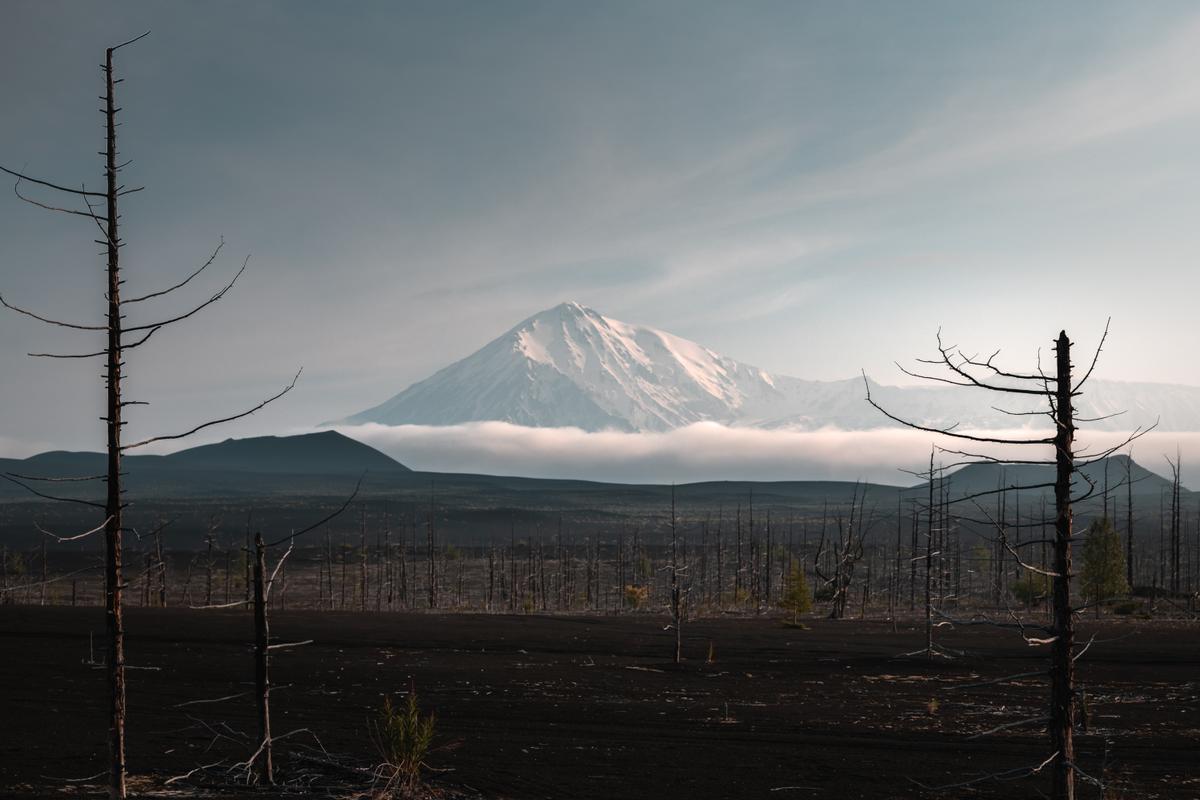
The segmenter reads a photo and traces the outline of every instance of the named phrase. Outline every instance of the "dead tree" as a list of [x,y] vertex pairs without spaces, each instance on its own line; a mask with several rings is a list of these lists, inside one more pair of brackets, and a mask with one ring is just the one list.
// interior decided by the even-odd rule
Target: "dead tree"
[[[141,187],[129,188],[118,182],[118,175],[130,162],[118,163],[116,85],[113,58],[116,51],[148,35],[144,34],[105,51],[103,109],[105,134],[104,163],[105,191],[90,191],[82,183],[78,189],[37,178],[0,166],[0,170],[17,179],[13,189],[18,198],[40,208],[78,217],[97,228],[106,259],[105,323],[97,325],[63,321],[13,305],[0,296],[0,305],[48,325],[105,335],[105,346],[93,352],[67,353],[31,353],[35,358],[103,359],[105,388],[106,468],[103,475],[77,477],[78,482],[104,482],[104,502],[51,495],[29,485],[47,478],[5,474],[3,478],[42,498],[78,503],[98,509],[103,514],[105,545],[105,590],[110,780],[110,795],[113,799],[126,797],[125,713],[126,701],[123,607],[124,601],[123,557],[124,511],[127,506],[123,488],[122,455],[127,451],[157,442],[182,439],[208,427],[250,415],[289,391],[296,382],[248,411],[201,423],[182,433],[150,437],[130,444],[123,441],[124,409],[146,402],[123,398],[122,389],[126,352],[145,345],[157,332],[187,320],[226,295],[246,267],[209,298],[190,309],[151,322],[126,324],[126,317],[134,304],[161,298],[185,287],[215,261],[220,245],[202,266],[171,287],[134,297],[123,296],[124,281],[121,275],[121,250],[124,244],[119,234],[118,202],[128,195],[141,191]],[[75,208],[56,205],[21,194],[22,182],[64,195],[76,204]]]
[[1127,584],[1131,592],[1134,591],[1134,519],[1132,485],[1132,447],[1126,464],[1127,503],[1126,516],[1126,570]]
[[1174,598],[1180,594],[1181,541],[1182,539],[1181,526],[1180,491],[1181,487],[1181,458],[1178,453],[1175,460],[1167,459],[1172,475],[1169,533],[1169,552],[1167,557],[1169,564],[1169,591]]
[[254,588],[253,598],[254,602],[255,638],[254,642],[255,664],[255,682],[260,745],[263,751],[259,775],[268,783],[274,782],[270,727],[268,657],[269,647],[269,634],[267,617],[266,548],[262,535],[258,533],[255,537],[255,556],[253,572]]
[[[864,539],[870,523],[862,520],[865,509],[866,489],[859,493],[860,484],[856,483],[852,493],[848,519],[838,513],[836,520],[837,538],[827,547],[827,524],[828,510],[823,511],[821,537],[813,561],[815,574],[823,583],[823,593],[828,595],[831,604],[829,618],[838,619],[845,617],[855,567],[864,555]],[[832,571],[831,575],[822,569],[822,557],[827,554]]]
[[159,607],[164,608],[167,606],[167,588],[166,567],[163,554],[161,535],[166,523],[161,523],[154,533],[156,560],[157,564],[158,592]]
[[723,563],[723,553],[724,551],[722,538],[723,506],[719,506],[717,527],[716,534],[716,559],[717,581],[717,606],[720,611],[724,611],[724,586]]
[[366,510],[365,508],[361,511],[360,534],[360,585],[359,589],[360,601],[360,611],[365,612],[367,608],[368,599],[368,560]]
[[[361,486],[361,477],[349,498],[336,510],[315,524],[269,543],[264,542],[261,533],[256,533],[253,575],[254,656],[256,715],[258,726],[258,748],[242,766],[249,772],[256,769],[260,781],[274,784],[273,748],[270,721],[270,682],[269,677],[270,655],[271,651],[304,644],[308,642],[276,644],[270,644],[268,609],[269,594],[277,575],[285,568],[286,560],[294,550],[297,538],[319,528],[343,513],[353,503]],[[267,549],[288,542],[288,547],[268,577],[266,570]]]
[[[1116,446],[1085,458],[1075,450],[1076,416],[1073,404],[1095,368],[1108,332],[1107,326],[1085,375],[1075,382],[1071,354],[1072,343],[1063,330],[1054,342],[1055,372],[1015,373],[994,365],[999,351],[984,359],[964,354],[957,346],[945,346],[938,331],[938,357],[920,362],[942,368],[947,374],[931,375],[900,368],[911,377],[1047,403],[1046,409],[1006,411],[1015,416],[1046,416],[1051,422],[1050,434],[1020,439],[956,431],[956,426],[936,427],[924,426],[891,414],[871,398],[869,382],[864,374],[867,402],[893,421],[911,428],[966,443],[941,450],[963,459],[960,463],[1025,464],[1054,466],[1054,482],[1025,486],[1010,486],[960,497],[955,502],[972,501],[982,514],[987,514],[975,500],[998,491],[1053,488],[1055,500],[1053,554],[1049,570],[1027,563],[1007,539],[1004,526],[994,519],[985,520],[998,534],[1004,552],[1016,560],[1025,570],[1051,578],[1052,614],[1049,625],[1015,622],[984,621],[990,624],[1019,630],[1030,645],[1050,645],[1048,730],[1052,755],[1044,762],[1022,773],[1031,776],[1050,764],[1052,777],[1051,796],[1056,800],[1074,800],[1076,777],[1080,773],[1075,757],[1076,693],[1074,682],[1074,615],[1079,612],[1071,606],[1073,504],[1096,494],[1096,487],[1081,468],[1103,460],[1146,432],[1140,428]],[[993,456],[976,452],[992,446],[1026,446],[1050,450],[1054,458],[1017,458]],[[1090,485],[1081,496],[1073,496],[1073,480],[1077,475]]]
[[249,605],[251,601],[252,583],[252,560],[253,556],[251,546],[251,534],[252,512],[247,513],[245,532],[245,543],[242,551],[244,566],[244,584],[245,602]]
[[675,488],[672,484],[671,497],[671,514],[670,519],[671,541],[670,589],[672,626],[674,633],[674,646],[673,661],[678,665],[681,661],[682,596],[682,590],[680,579],[678,536],[675,496]]

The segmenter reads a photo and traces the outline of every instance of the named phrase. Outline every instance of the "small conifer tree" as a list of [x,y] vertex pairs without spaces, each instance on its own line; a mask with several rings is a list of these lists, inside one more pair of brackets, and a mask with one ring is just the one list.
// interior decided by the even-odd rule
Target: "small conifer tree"
[[1087,602],[1096,606],[1098,615],[1101,604],[1129,594],[1129,587],[1126,580],[1124,555],[1119,535],[1107,516],[1091,523],[1087,531],[1083,549],[1081,583]]
[[812,597],[802,565],[797,561],[793,566],[788,578],[786,591],[782,603],[783,607],[791,611],[793,616],[793,624],[798,624],[798,615],[812,609]]

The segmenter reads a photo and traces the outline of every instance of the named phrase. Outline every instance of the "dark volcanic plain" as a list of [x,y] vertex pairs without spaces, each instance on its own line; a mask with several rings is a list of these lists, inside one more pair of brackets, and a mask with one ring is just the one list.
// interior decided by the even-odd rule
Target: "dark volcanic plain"
[[[386,693],[404,692],[413,681],[425,707],[436,710],[443,749],[433,758],[435,786],[468,787],[486,798],[748,798],[1038,797],[1040,778],[928,794],[917,785],[958,783],[986,773],[1035,764],[1050,754],[1035,722],[975,741],[971,735],[1043,713],[1044,681],[954,689],[1043,666],[1044,649],[1027,647],[1015,634],[982,627],[937,630],[940,643],[967,653],[953,660],[897,657],[922,645],[919,626],[883,622],[807,620],[808,631],[787,626],[777,619],[727,617],[697,621],[685,628],[685,664],[670,664],[670,636],[659,617],[274,612],[273,641],[315,640],[273,657],[273,728],[276,735],[309,728],[336,759],[365,766],[373,761],[367,721]],[[1080,742],[1082,768],[1111,782],[1109,797],[1200,797],[1195,751],[1200,733],[1200,649],[1193,624],[1126,620],[1095,625],[1084,619],[1079,641],[1098,636],[1079,664],[1090,719]],[[105,674],[84,664],[93,630],[99,652],[105,623],[101,609],[0,607],[0,793],[7,797],[99,796],[100,782],[68,783],[105,769]],[[219,759],[231,764],[249,754],[233,737],[215,739],[211,730],[253,731],[251,696],[209,704],[178,704],[249,692],[251,619],[245,612],[127,609],[129,661],[129,679],[129,763],[145,787]],[[305,734],[276,744],[280,775],[299,768],[288,753],[317,745]],[[265,796],[252,789],[210,788],[174,783],[175,796]],[[1099,797],[1098,790],[1084,785],[1080,797]]]

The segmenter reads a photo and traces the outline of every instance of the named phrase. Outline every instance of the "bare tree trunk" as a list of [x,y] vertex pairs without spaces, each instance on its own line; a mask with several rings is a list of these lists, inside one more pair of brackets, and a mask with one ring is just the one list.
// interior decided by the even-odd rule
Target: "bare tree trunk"
[[251,523],[252,519],[250,511],[247,514],[245,533],[245,541],[243,549],[244,569],[244,599],[248,607],[251,603],[252,597],[252,561],[251,538]]
[[681,663],[681,628],[682,624],[681,603],[681,591],[679,579],[678,560],[678,536],[676,520],[675,493],[675,488],[672,484],[671,503],[671,543],[672,557],[670,573],[671,585],[671,602],[672,622],[675,635],[673,660],[675,664]]
[[915,611],[915,605],[917,578],[917,564],[919,549],[919,518],[917,506],[917,502],[914,497],[911,509],[911,547],[910,570],[910,611]]
[[259,736],[261,751],[258,764],[260,778],[268,783],[273,783],[273,768],[269,705],[269,635],[266,602],[265,545],[260,532],[255,537],[255,559],[253,572],[254,590],[253,606],[255,626],[255,679]]
[[386,583],[386,593],[385,606],[390,612],[393,608],[395,576],[394,571],[392,546],[390,540],[390,527],[386,502],[384,506],[383,559],[383,579]]
[[326,595],[329,609],[333,610],[335,606],[334,597],[333,566],[333,551],[331,533],[326,531],[325,543],[326,579]]
[[[377,529],[376,536],[375,565],[375,611],[380,612],[383,607],[383,590],[386,577],[385,572],[386,556],[387,550],[383,540],[381,531]],[[386,529],[386,518],[384,524]]]
[[166,566],[164,561],[161,538],[161,524],[159,528],[155,533],[155,544],[157,567],[159,608],[166,608],[167,602]]
[[1050,733],[1052,746],[1056,754],[1052,779],[1052,797],[1056,800],[1074,800],[1074,749],[1073,732],[1075,716],[1073,649],[1074,623],[1071,606],[1070,589],[1073,525],[1071,495],[1071,478],[1074,471],[1073,443],[1075,431],[1073,409],[1072,365],[1070,359],[1071,343],[1063,330],[1056,343],[1057,376],[1055,449],[1056,453],[1054,572],[1053,585],[1053,622],[1054,640],[1052,644],[1051,669]]
[[206,571],[205,598],[205,605],[213,605],[213,574],[214,558],[213,553],[214,539],[213,522],[210,520],[207,536]]
[[366,531],[366,508],[362,510],[360,529],[360,611],[365,612],[368,606],[368,557]]
[[343,532],[340,539],[339,548],[340,573],[339,598],[339,610],[345,610],[347,606],[346,601],[347,578],[348,558],[348,546],[346,540],[346,534]]
[[[287,579],[287,570],[286,561],[281,564],[279,569],[280,577],[279,609],[286,611],[287,607],[287,590],[288,586]],[[294,546],[294,538],[291,545]]]
[[766,521],[766,532],[765,555],[764,563],[765,565],[765,605],[769,608],[771,603],[772,595],[772,545],[770,509],[768,507]]
[[932,594],[932,563],[934,532],[934,525],[933,521],[934,513],[934,454],[931,449],[929,473],[928,522],[925,558],[925,623],[926,657],[932,660],[933,656]]
[[108,311],[107,318],[106,378],[107,390],[106,425],[107,429],[106,564],[106,626],[108,637],[108,653],[110,792],[111,800],[123,800],[126,796],[125,719],[126,713],[126,694],[124,648],[122,552],[123,510],[121,461],[122,404],[121,391],[122,365],[122,326],[117,197],[116,107],[114,93],[113,48],[108,48],[105,59],[106,183]]
[[435,538],[433,523],[433,506],[431,495],[430,512],[427,519],[428,557],[428,601],[430,609],[436,609],[438,601],[438,579],[436,567]]
[[716,536],[716,557],[717,579],[717,602],[718,610],[724,611],[724,590],[723,557],[722,525],[723,521],[723,507],[719,509]]
[[743,568],[742,547],[742,533],[740,509],[740,502],[736,508],[735,523],[736,536],[735,553],[734,599],[735,607],[741,604],[742,587],[741,582]]

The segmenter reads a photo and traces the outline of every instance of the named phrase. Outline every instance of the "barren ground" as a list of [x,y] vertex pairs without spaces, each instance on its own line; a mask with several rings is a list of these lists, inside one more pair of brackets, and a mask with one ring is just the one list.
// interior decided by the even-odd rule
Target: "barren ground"
[[[970,735],[1042,713],[1045,682],[1037,679],[968,689],[954,687],[1041,668],[1046,650],[1029,648],[1015,635],[977,626],[937,632],[940,642],[967,654],[952,660],[897,657],[921,646],[920,628],[880,622],[807,620],[808,631],[789,627],[777,619],[727,618],[695,621],[685,629],[685,665],[670,664],[670,636],[660,618],[275,612],[271,629],[275,641],[315,640],[311,645],[281,652],[273,659],[273,725],[276,735],[307,727],[336,759],[368,766],[373,758],[366,722],[386,694],[415,685],[423,705],[436,711],[441,742],[453,745],[435,754],[436,782],[499,798],[741,798],[1036,797],[1045,780],[1017,781],[927,795],[916,784],[953,784],[986,773],[1035,764],[1049,755],[1044,735],[1034,723],[974,741]],[[1079,663],[1089,714],[1088,732],[1080,736],[1081,767],[1118,787],[1109,797],[1199,797],[1195,750],[1200,732],[1200,647],[1193,624],[1136,621],[1082,622],[1081,643],[1097,632],[1097,641]],[[228,765],[249,753],[232,732],[253,730],[251,697],[185,706],[181,703],[249,692],[251,616],[243,612],[128,609],[128,661],[129,675],[129,764],[143,787],[222,759]],[[105,621],[101,609],[4,607],[0,613],[0,791],[12,797],[97,796],[101,782],[66,783],[105,769],[105,673],[86,665],[89,631],[95,631],[99,658]],[[304,733],[278,744],[280,772],[299,769],[288,753],[317,745]],[[220,796],[263,794],[222,789]]]

